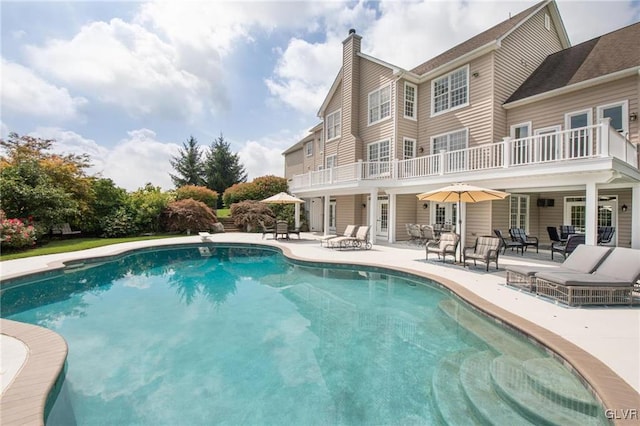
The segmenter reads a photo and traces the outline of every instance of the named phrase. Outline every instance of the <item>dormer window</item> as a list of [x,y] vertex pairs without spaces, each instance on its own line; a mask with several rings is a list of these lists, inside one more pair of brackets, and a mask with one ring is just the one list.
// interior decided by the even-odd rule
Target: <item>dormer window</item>
[[464,66],[444,76],[432,81],[432,115],[435,115],[466,106],[469,102],[468,93],[468,66]]

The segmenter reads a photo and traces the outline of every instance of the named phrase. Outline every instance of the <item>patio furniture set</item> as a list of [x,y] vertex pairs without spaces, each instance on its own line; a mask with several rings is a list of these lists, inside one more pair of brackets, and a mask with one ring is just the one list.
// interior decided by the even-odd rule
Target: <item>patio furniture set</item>
[[[640,250],[621,247],[592,246],[579,244],[559,267],[544,268],[532,266],[513,266],[507,267],[507,285],[545,297],[570,306],[592,305],[597,304],[603,305],[626,304],[632,305],[634,287],[640,278]],[[573,239],[569,237],[567,244]]]

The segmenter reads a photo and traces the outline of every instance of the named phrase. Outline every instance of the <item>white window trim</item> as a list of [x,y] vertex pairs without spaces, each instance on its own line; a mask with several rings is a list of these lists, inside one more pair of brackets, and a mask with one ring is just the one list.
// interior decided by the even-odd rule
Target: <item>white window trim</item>
[[[337,139],[341,137],[341,129],[342,131],[341,122],[341,108],[335,111],[331,112],[332,113],[326,115],[325,126],[325,133],[326,141],[329,142]],[[328,120],[330,116],[336,115],[336,113],[339,117],[338,119],[340,122],[340,130],[338,134],[331,138],[328,137],[329,128],[328,125]]]
[[520,123],[513,125],[510,126],[510,137],[514,139],[515,139],[515,132],[517,128],[527,127],[528,131],[529,137],[533,135],[532,130],[532,123],[533,122],[530,121],[526,122]]
[[[530,232],[529,231],[530,217],[530,195],[520,194],[511,194],[509,199],[518,198],[526,198],[525,226],[524,228],[526,233]],[[511,219],[511,203],[509,203],[509,222]],[[510,228],[511,227],[511,223],[509,223]]]
[[416,158],[417,143],[416,139],[404,137],[403,139],[402,150],[402,159],[408,159],[406,158],[405,157],[405,142],[409,141],[414,143],[413,144],[413,150],[412,157],[409,158]]
[[[433,79],[432,78],[430,86],[431,88],[431,117],[435,117],[453,111],[469,106],[470,102],[470,95],[469,64],[458,68],[446,74]],[[435,112],[434,91],[434,86],[436,81],[448,76],[466,67],[466,73],[467,99],[465,103],[460,105],[437,112]]]
[[[337,167],[337,154],[334,154],[326,156],[325,161],[325,167],[328,169]],[[332,160],[333,158],[333,166],[331,167],[328,166],[330,157]]]
[[551,22],[550,17],[549,15],[545,13],[544,18],[544,25],[545,29],[549,30],[550,32],[551,28]]
[[[417,85],[408,82],[404,82],[403,99],[403,103],[402,105],[404,118],[412,120],[417,122],[418,102],[418,89]],[[411,86],[414,90],[413,111],[413,116],[406,115],[406,88]]]
[[[393,114],[393,92],[391,83],[382,86],[368,93],[367,98],[367,118],[368,126],[374,125],[390,119]],[[370,121],[370,109],[371,111],[370,98],[371,94],[381,91],[388,87],[389,89],[389,115],[383,118],[376,121]]]
[[574,111],[567,113],[565,113],[565,129],[567,130],[571,130],[571,127],[570,118],[577,115],[587,114],[587,126],[593,125],[592,124],[592,109],[583,109],[585,110],[580,110]]
[[554,125],[556,126],[551,126],[543,128],[536,129],[534,132],[534,135],[546,134],[553,133],[557,133],[561,132],[563,126],[559,125]]
[[624,101],[615,102],[603,105],[598,106],[596,115],[598,120],[603,119],[603,110],[609,108],[618,106],[622,106],[622,122],[623,128],[621,134],[625,135],[629,133],[629,113],[628,100],[622,100]]
[[434,142],[436,138],[441,138],[439,137],[447,136],[452,134],[459,133],[464,131],[465,133],[466,143],[466,147],[462,149],[470,148],[469,147],[469,129],[470,128],[466,127],[465,128],[459,129],[453,131],[447,132],[441,134],[435,135],[430,138],[430,143],[431,153],[436,155],[440,151],[436,151],[434,146]]
[[308,141],[310,142],[306,142],[304,147],[305,151],[305,156],[307,157],[311,157],[313,154],[313,141]]

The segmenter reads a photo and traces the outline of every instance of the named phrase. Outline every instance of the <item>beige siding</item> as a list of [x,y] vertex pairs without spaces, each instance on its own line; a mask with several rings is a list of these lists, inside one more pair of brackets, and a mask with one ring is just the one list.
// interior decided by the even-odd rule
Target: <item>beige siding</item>
[[[344,119],[345,109],[342,109],[342,83],[340,83],[332,98],[329,102],[325,112],[325,117],[322,118],[326,123],[326,115],[335,111],[341,109],[341,135],[343,135],[344,129]],[[332,155],[337,154],[337,148],[340,144],[342,136],[340,138],[334,139],[330,141],[325,143],[324,150],[324,157]],[[323,131],[325,131],[323,126]]]
[[544,27],[544,15],[549,13],[546,7],[523,24],[503,40],[501,48],[496,51],[495,56],[494,125],[494,141],[501,139],[502,135],[508,134],[509,129],[506,124],[506,115],[502,105],[542,62],[548,55],[562,49],[560,40],[552,22],[550,31]]
[[395,229],[396,235],[396,240],[403,241],[410,239],[406,231],[406,224],[414,223],[418,223],[416,219],[416,195],[411,194],[396,195],[396,225]]
[[361,223],[360,215],[362,208],[359,202],[360,197],[358,194],[353,196],[335,196],[336,204],[336,223],[337,233],[340,234],[343,232],[347,225],[352,224],[360,225]]
[[357,54],[360,50],[360,46],[361,40],[359,36],[352,35],[343,44],[343,57],[342,80],[341,96],[342,110],[342,137],[336,145],[338,165],[348,164],[356,161],[356,143],[359,132],[358,122],[359,118],[359,90],[361,78],[361,63],[366,61],[360,59]]
[[390,117],[378,123],[371,125],[368,124],[368,96],[370,92],[381,88],[389,84],[393,81],[392,71],[388,68],[367,60],[361,59],[360,62],[360,77],[361,75],[359,101],[360,105],[359,109],[360,113],[358,122],[360,131],[360,143],[354,153],[354,161],[361,159],[366,160],[366,146],[370,143],[388,139],[393,143],[393,136],[395,100],[395,85],[391,84],[391,113]]
[[[488,54],[469,63],[469,105],[465,107],[431,117],[431,86],[433,79],[420,85],[418,89],[418,96],[419,100],[418,113],[419,120],[418,125],[418,147],[424,148],[423,156],[431,153],[431,138],[438,135],[469,128],[469,146],[492,142],[492,133],[492,55]],[[478,73],[478,77],[473,77],[474,73]]]
[[291,152],[285,155],[285,177],[288,179],[292,178],[295,175],[300,174],[304,172],[303,157],[303,150],[302,149]]
[[[533,130],[558,125],[565,129],[565,113],[591,109],[593,124],[597,123],[597,107],[621,101],[627,100],[629,105],[629,112],[637,112],[639,107],[638,95],[638,86],[640,82],[640,77],[634,76],[603,84],[598,86],[558,96],[515,108],[507,110],[508,126],[531,121]],[[639,120],[630,123],[630,138],[632,142],[638,143]]]
[[492,202],[482,202],[478,203],[470,203],[466,204],[466,219],[465,246],[470,247],[475,243],[475,239],[480,236],[489,236],[494,235],[491,226],[491,222]]

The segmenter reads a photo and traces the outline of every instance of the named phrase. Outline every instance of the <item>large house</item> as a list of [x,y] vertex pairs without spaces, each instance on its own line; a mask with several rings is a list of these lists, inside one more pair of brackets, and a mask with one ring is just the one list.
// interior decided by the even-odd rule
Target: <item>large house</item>
[[[598,226],[615,226],[614,245],[640,248],[640,171],[638,166],[640,74],[640,22],[571,47],[555,1],[545,0],[408,71],[361,52],[361,36],[351,29],[343,42],[342,66],[317,114],[322,121],[303,139],[285,151],[285,174],[295,195],[304,198],[310,229],[322,233],[340,232],[349,224],[372,224],[372,239],[393,242],[408,238],[405,224],[459,223],[457,214],[464,218],[460,231],[468,242],[481,235],[491,235],[494,229],[520,228],[548,243],[546,226],[573,225],[584,231],[587,243],[596,244]],[[458,182],[510,192],[505,200],[461,205],[459,213],[455,204],[418,201],[417,194]]]

